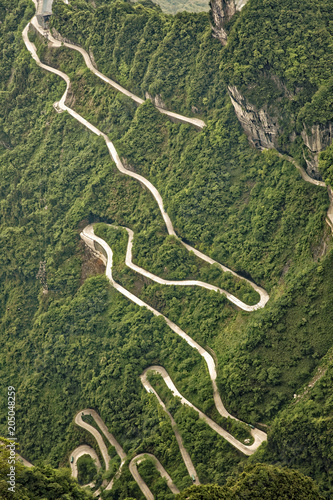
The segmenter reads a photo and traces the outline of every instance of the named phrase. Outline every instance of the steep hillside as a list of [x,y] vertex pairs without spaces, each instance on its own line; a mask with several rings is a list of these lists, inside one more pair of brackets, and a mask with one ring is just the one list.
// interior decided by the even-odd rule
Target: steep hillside
[[[130,292],[171,320],[211,354],[218,368],[217,381],[224,404],[233,415],[268,432],[268,440],[249,460],[171,395],[157,378],[152,386],[164,396],[202,483],[228,484],[228,489],[247,461],[291,466],[316,479],[325,498],[332,494],[329,472],[331,441],[331,351],[333,343],[333,256],[331,230],[325,221],[329,200],[326,189],[304,181],[292,162],[272,151],[260,152],[249,145],[235,114],[226,85],[234,85],[250,97],[252,79],[240,85],[230,67],[238,65],[237,43],[256,28],[259,41],[272,31],[256,18],[274,19],[278,2],[249,3],[230,21],[228,43],[225,49],[212,36],[208,15],[181,13],[171,18],[149,4],[118,2],[94,5],[85,1],[55,2],[51,23],[54,35],[83,45],[101,71],[144,99],[146,92],[154,98],[139,105],[88,70],[81,55],[66,46],[52,47],[31,25],[28,34],[43,63],[66,72],[72,81],[66,104],[110,137],[128,171],[139,174],[153,183],[163,198],[164,212],[143,184],[120,173],[111,159],[103,138],[92,133],[67,112],[58,113],[52,104],[60,99],[66,87],[62,79],[38,67],[22,42],[22,31],[34,13],[33,3],[23,0],[17,3],[1,0],[0,8],[4,21],[0,24],[1,64],[0,78],[1,302],[0,372],[2,379],[1,398],[6,398],[6,385],[14,385],[17,393],[17,427],[23,455],[33,461],[43,460],[53,466],[66,465],[73,449],[84,442],[95,447],[93,436],[73,423],[74,416],[84,408],[95,408],[127,454],[126,462],[111,491],[103,493],[105,498],[143,498],[130,473],[129,463],[137,453],[152,453],[159,459],[181,491],[191,485],[170,420],[153,394],[146,393],[139,376],[151,365],[163,365],[181,394],[238,439],[247,439],[252,428],[221,417],[215,408],[210,377],[205,363],[199,353],[171,329],[164,320],[120,294],[103,275],[104,265],[80,241],[79,232],[89,223],[100,222],[129,227],[134,231],[133,260],[137,265],[166,280],[200,280],[220,287],[251,306],[260,298],[246,278],[265,289],[270,297],[265,307],[248,313],[220,294],[194,286],[164,286],[125,266],[127,232],[99,224],[95,232],[114,250],[114,279]],[[295,114],[299,117],[327,83],[325,73],[319,81],[320,67],[331,64],[326,50],[310,89],[296,74],[302,89]],[[201,131],[189,124],[174,123],[152,104],[204,119],[207,124]],[[311,25],[299,6],[297,17],[300,26],[291,41],[307,39]],[[238,277],[189,253],[182,241],[238,273]],[[166,492],[147,465],[140,469],[158,499]],[[320,157],[324,180],[331,181],[331,148]],[[167,234],[164,214],[169,215],[177,235]],[[257,60],[248,59],[249,73],[255,81]],[[323,0],[319,19],[330,19]],[[312,107],[313,123],[320,123],[321,113]],[[266,95],[263,81],[260,94],[268,103],[270,94]],[[110,480],[116,469],[100,473]],[[289,147],[298,160],[302,149]],[[265,466],[258,466],[258,474],[267,477]],[[305,479],[304,488],[311,492],[313,484]],[[234,492],[248,480],[246,472]],[[0,430],[7,435],[3,419]]]
[[276,147],[291,152],[306,164],[310,173],[318,175],[318,155],[329,145],[333,138],[332,120],[333,112],[332,90],[333,38],[333,17],[331,1],[313,2],[309,0],[298,0],[291,3],[287,0],[267,2],[263,0],[251,0],[242,11],[229,33],[228,45],[224,53],[221,70],[238,114],[252,143],[260,147]]
[[310,479],[303,476],[297,472],[270,466],[256,465],[257,466],[247,468],[235,481],[231,481],[226,487],[219,487],[211,485],[198,487],[194,486],[186,490],[176,498],[180,500],[239,500],[247,498],[252,499],[273,500],[273,499],[286,500],[292,498],[296,500],[319,500],[323,498],[318,491],[316,487]]
[[141,97],[145,97],[146,92],[168,105],[170,109],[192,113],[206,113],[209,104],[212,109],[220,107],[224,96],[219,94],[220,81],[213,85],[221,57],[220,43],[212,38],[208,13],[193,14],[187,13],[179,13],[174,16],[167,16],[155,9],[140,3],[112,2],[95,9],[87,2],[81,3],[71,2],[69,6],[60,1],[53,4],[54,14],[51,19],[51,26],[60,32],[62,36],[91,50],[99,70],[135,92]]
[[[8,465],[13,463],[13,459],[7,446],[11,443],[0,436],[0,492],[2,500],[40,500],[41,498],[49,500],[69,500],[92,500],[93,497],[91,493],[79,487],[76,481],[70,477],[70,473],[68,469],[55,470],[48,466],[44,465],[33,467],[25,467],[18,460],[15,465]],[[13,475],[9,473],[13,470],[15,466],[14,482],[14,486],[8,485],[9,475],[12,481]]]

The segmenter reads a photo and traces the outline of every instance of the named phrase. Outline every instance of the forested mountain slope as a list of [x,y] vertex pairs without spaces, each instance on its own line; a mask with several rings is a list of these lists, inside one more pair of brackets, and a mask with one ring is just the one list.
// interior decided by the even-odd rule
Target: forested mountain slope
[[[206,254],[265,288],[271,296],[265,308],[249,314],[240,310],[219,294],[192,287],[168,287],[150,282],[124,266],[125,241],[122,232],[99,226],[100,234],[114,250],[115,278],[126,288],[173,321],[202,346],[213,351],[218,367],[218,385],[225,405],[234,415],[268,432],[268,441],[248,460],[202,422],[194,412],[171,399],[168,403],[202,483],[224,484],[239,473],[247,460],[295,467],[317,481],[325,498],[332,494],[329,470],[332,445],[331,351],[333,340],[333,259],[331,231],[325,220],[329,200],[325,189],[304,182],[292,163],[278,156],[274,150],[261,153],[249,145],[236,118],[227,89],[231,75],[224,70],[238,60],[232,49],[254,15],[270,17],[279,7],[279,2],[250,3],[230,22],[229,45],[225,49],[212,37],[208,14],[181,14],[172,17],[145,3],[112,2],[105,5],[73,0],[69,5],[56,1],[50,25],[64,37],[89,49],[99,70],[144,98],[146,92],[167,108],[204,119],[208,125],[200,132],[190,125],[174,123],[157,111],[150,100],[139,106],[100,80],[87,69],[81,56],[68,48],[52,48],[33,30],[28,31],[42,61],[67,73],[72,80],[68,104],[111,138],[128,168],[148,178],[158,189],[178,235]],[[200,279],[220,286],[251,304],[259,299],[243,281],[195,258],[168,234],[154,198],[138,182],[120,174],[111,161],[105,143],[65,113],[58,114],[53,107],[65,90],[63,80],[37,67],[23,43],[21,32],[35,12],[32,2],[1,0],[0,120],[1,258],[1,397],[5,399],[7,384],[17,387],[17,427],[23,455],[33,461],[43,460],[55,467],[66,465],[74,446],[84,443],[94,446],[94,438],[72,422],[80,408],[95,407],[131,459],[137,453],[150,452],[160,460],[181,491],[193,480],[187,475],[170,422],[152,394],[144,392],[139,376],[148,365],[163,365],[182,394],[212,418],[218,419],[207,369],[199,354],[170,330],[164,321],[118,294],[103,275],[103,266],[80,243],[79,232],[90,222],[106,222],[129,227],[134,231],[133,261],[167,279]],[[143,498],[126,465],[105,498]],[[330,149],[320,159],[325,180],[331,180]],[[159,481],[145,473],[156,498],[165,493]],[[276,25],[257,23],[258,37],[268,37]],[[301,106],[314,99],[319,83],[315,80]],[[296,37],[308,39],[308,21],[306,17]],[[257,61],[249,58],[246,62],[254,74]],[[318,5],[326,19],[325,0],[319,0]],[[224,422],[231,432],[241,432]],[[163,393],[162,381],[154,382]],[[5,419],[0,430],[6,435]],[[298,146],[295,157],[302,158]],[[325,73],[320,84],[326,86]]]
[[[331,1],[312,2],[308,0],[297,0],[291,3],[287,0],[279,2],[266,2],[262,0],[252,0],[244,9],[228,35],[228,45],[225,50],[221,68],[230,93],[236,103],[237,115],[243,114],[244,124],[250,139],[264,147],[276,147],[284,151],[288,151],[306,165],[311,175],[318,175],[318,154],[329,145],[333,138],[332,118],[333,112],[332,92],[333,88],[332,72],[333,56],[333,17]],[[248,123],[253,110],[255,117],[252,124]]]

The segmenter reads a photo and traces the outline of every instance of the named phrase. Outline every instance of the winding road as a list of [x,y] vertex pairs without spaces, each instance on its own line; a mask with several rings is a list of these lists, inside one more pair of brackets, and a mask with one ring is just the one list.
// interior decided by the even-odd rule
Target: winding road
[[[113,287],[130,300],[141,307],[145,307],[151,311],[154,315],[163,317],[169,327],[178,335],[182,338],[203,357],[206,362],[213,389],[213,395],[216,408],[221,415],[226,418],[238,419],[230,414],[225,408],[221,399],[216,382],[217,374],[215,362],[211,354],[208,352],[168,318],[114,281],[112,274],[112,270],[113,254],[111,249],[107,243],[101,238],[95,235],[93,230],[93,226],[89,225],[82,231],[80,235],[83,240],[102,260],[106,267],[106,275]],[[247,455],[253,454],[263,441],[267,440],[267,435],[258,429],[251,429],[251,433],[254,439],[252,446],[247,446],[242,443],[225,431],[224,437],[241,452]]]
[[[94,66],[88,53],[81,47],[67,42],[59,35],[62,40],[58,40],[53,37],[49,30],[42,28],[38,22],[36,17],[34,16],[31,23],[40,34],[48,39],[50,45],[55,48],[63,46],[77,51],[82,55],[86,65],[95,75],[108,84],[140,105],[145,101],[104,75]],[[308,175],[306,171],[297,163],[295,159],[288,155],[276,151],[279,156],[283,158],[287,158],[296,168],[300,173],[303,180],[317,186],[323,187],[327,187],[330,201],[330,205],[327,214],[326,221],[330,227],[333,234],[333,192],[330,186],[326,186],[325,182],[314,179]],[[155,108],[172,119],[181,123],[185,123],[193,125],[200,130],[206,126],[204,121],[199,119],[187,117],[167,110],[157,106]],[[199,251],[196,255],[206,261],[206,256]],[[227,268],[221,266],[222,269],[229,272],[235,273]],[[265,292],[258,287],[258,293]],[[192,248],[183,243],[188,249]],[[209,261],[206,262],[215,263],[213,260]],[[68,4],[68,0],[64,1]],[[34,1],[35,5],[37,5],[35,0]],[[249,281],[252,286],[253,284]],[[247,0],[243,3],[245,4]]]
[[[92,409],[84,409],[76,414],[75,419],[75,423],[89,432],[93,435],[100,450],[105,464],[105,469],[109,471],[110,458],[103,438],[100,432],[94,427],[83,420],[82,416],[87,415],[93,418],[105,437],[114,448],[121,460],[120,467],[115,475],[109,483],[104,479],[103,486],[106,490],[112,489],[114,480],[120,476],[122,467],[124,466],[127,456],[122,447],[108,429],[104,422],[96,411]],[[132,459],[129,465],[129,469],[141,490],[148,500],[153,500],[154,496],[140,475],[137,469],[137,465],[148,457],[152,459],[156,468],[162,477],[166,479],[168,486],[173,493],[179,493],[178,489],[173,482],[170,476],[156,457],[148,453],[138,455]],[[77,467],[77,461],[79,457],[88,454],[96,463],[98,470],[101,466],[98,456],[94,449],[87,445],[80,445],[70,454],[70,464],[73,478],[77,478],[78,474]],[[94,496],[100,496],[100,490],[94,491]],[[71,457],[75,458],[71,464]],[[92,483],[86,486],[93,487]]]
[[[181,403],[194,409],[198,414],[200,419],[202,419],[213,430],[240,451],[247,455],[254,453],[260,444],[267,439],[267,435],[263,432],[257,429],[249,429],[254,440],[253,444],[249,446],[241,443],[229,433],[186,399],[182,395],[177,389],[167,371],[162,366],[151,366],[144,371],[140,378],[142,383],[147,391],[148,392],[153,392],[166,412],[169,413],[166,409],[164,404],[160,399],[157,393],[150,383],[147,378],[147,373],[151,372],[158,373],[163,379],[168,388],[169,388],[176,397],[180,398]],[[223,416],[226,418],[231,418],[240,421],[227,412]],[[191,476],[193,474],[189,472]]]
[[[66,89],[59,102],[54,105],[58,112],[65,111],[95,134],[104,138],[111,157],[120,172],[136,179],[149,189],[157,202],[169,234],[175,236],[190,251],[206,262],[219,265],[223,271],[230,272],[234,275],[248,282],[260,294],[260,301],[254,306],[249,306],[227,292],[219,288],[200,281],[174,281],[164,280],[133,264],[132,259],[132,252],[133,232],[127,228],[129,239],[126,256],[126,264],[137,272],[159,283],[167,285],[196,285],[225,294],[230,301],[242,309],[250,312],[265,306],[269,298],[267,292],[260,287],[229,269],[187,244],[177,237],[170,219],[164,209],[163,200],[156,188],[146,179],[140,175],[125,169],[113,144],[106,134],[101,131],[65,104],[70,84],[70,79],[66,74],[41,62],[37,54],[35,45],[29,40],[28,31],[31,24],[56,47],[60,47],[61,43],[53,38],[49,31],[40,27],[35,16],[24,29],[22,34],[25,45],[38,66],[61,77],[66,83]],[[94,234],[93,228],[90,224],[82,231],[81,237],[90,248],[101,257],[106,266],[106,275],[113,287],[130,300],[141,307],[146,307],[156,316],[162,316],[170,328],[200,354],[206,362],[213,389],[214,402],[218,411],[223,417],[237,419],[228,413],[223,404],[216,383],[216,367],[213,357],[174,323],[113,280],[112,273],[112,250],[105,241]],[[174,431],[186,466],[190,475],[194,475],[195,481],[200,482],[190,457],[183,444],[175,422],[156,392],[149,382],[146,375],[151,370],[160,374],[173,393],[180,398],[181,402],[195,409],[207,424],[237,449],[246,455],[252,455],[267,438],[265,433],[257,429],[250,430],[254,440],[252,446],[247,446],[239,441],[219,426],[195,407],[179,393],[165,369],[157,365],[146,369],[141,376],[141,381],[146,390],[155,394],[160,404],[169,416]],[[96,75],[114,88],[131,98],[140,105],[144,101],[105,76],[94,68],[90,58],[84,49],[65,42],[66,47],[79,51],[82,55],[88,68]],[[119,475],[126,459],[126,454],[97,413],[93,410],[82,410],[89,413],[94,419],[106,438],[115,448],[121,459],[121,465],[115,477]],[[75,423],[89,432],[94,436],[102,454],[106,469],[108,471],[110,459],[105,443],[99,431],[92,426],[83,421],[81,411],[75,416]],[[182,122],[191,124],[200,129],[206,125],[202,120],[187,117],[159,108],[160,112],[165,114],[171,118]],[[172,481],[160,463],[154,457],[156,466],[160,473],[170,481],[170,490]],[[131,472],[135,475],[137,471],[136,465],[143,457],[139,456],[131,461]],[[135,477],[142,491],[145,483],[139,477]],[[320,181],[306,179],[300,170],[304,179],[314,184],[321,186]],[[145,495],[147,499],[153,498],[149,488]],[[78,457],[80,452],[77,447],[71,455]],[[108,484],[102,485],[111,490],[114,479]],[[100,495],[98,490],[95,495]]]
[[306,171],[289,155],[283,154],[277,151],[277,153],[281,158],[286,159],[293,164],[300,173],[303,180],[312,184],[316,186],[327,188],[329,199],[329,206],[326,217],[326,221],[331,229],[333,235],[333,192],[331,187],[327,186],[325,182],[320,180],[314,179],[308,175]]
[[[132,253],[134,233],[131,229],[123,226],[116,226],[107,224],[114,229],[122,229],[127,231],[128,235],[128,242],[125,259],[125,264],[134,271],[150,279],[155,282],[163,285],[178,286],[198,286],[219,293],[224,294],[228,300],[244,311],[251,312],[258,309],[258,304],[251,306],[246,304],[225,290],[213,285],[197,280],[167,280],[155,275],[133,263],[132,258]],[[90,235],[92,234],[90,226],[84,229],[85,233]]]
[[[101,464],[98,456],[95,450],[91,447],[87,445],[81,445],[75,449],[70,456],[70,465],[72,477],[76,479],[78,478],[78,469],[77,462],[79,458],[85,455],[89,455],[95,463],[98,472],[101,468]],[[93,488],[96,484],[93,482],[83,486]]]
[[18,454],[17,453],[17,458],[22,464],[23,465],[26,467],[33,467],[33,464],[31,463],[20,455]]
[[155,500],[153,495],[146,484],[144,483],[146,487],[144,488],[141,487],[143,481],[138,471],[137,466],[138,465],[148,458],[152,460],[156,468],[162,477],[166,479],[168,486],[172,493],[176,494],[180,493],[179,489],[176,487],[171,478],[157,458],[153,455],[148,453],[138,455],[132,459],[129,465],[130,472],[138,484],[142,492],[147,500]]
[[[166,377],[171,380],[167,372],[164,368],[160,367],[153,366],[145,370],[140,377],[142,383],[147,392],[155,394],[156,398],[163,409],[168,416],[178,444],[182,458],[187,470],[189,475],[194,479],[194,484],[200,484],[199,478],[190,456],[185,447],[176,423],[170,412],[167,409],[165,404],[159,396],[156,390],[152,387],[147,378],[147,372],[150,370],[156,372],[160,369],[163,371],[163,378]],[[178,396],[178,392],[176,389],[175,396]],[[171,381],[172,386],[174,387],[172,383]]]
[[[109,431],[107,427],[97,412],[92,409],[84,409],[77,413],[74,420],[77,425],[83,428],[93,435],[102,455],[105,465],[106,472],[109,468],[111,458],[101,433],[93,426],[84,421],[82,417],[85,415],[90,415],[95,421],[100,430],[102,431],[104,436],[115,449],[121,460],[121,463],[119,469],[114,477],[109,483],[105,479],[103,482],[103,487],[107,490],[113,489],[112,488],[114,481],[120,474],[125,462],[127,456],[123,449],[116,439]],[[74,456],[74,459],[81,445],[72,452],[70,456]],[[97,490],[94,494],[95,496],[99,496],[101,490]],[[85,454],[89,454],[94,460],[94,457],[87,450]]]
[[[169,234],[175,236],[183,245],[188,251],[192,251],[199,258],[211,264],[216,264],[225,272],[229,272],[238,278],[250,284],[253,289],[258,292],[260,299],[258,303],[253,306],[249,306],[230,294],[228,294],[233,303],[244,310],[251,312],[264,307],[269,299],[268,293],[263,289],[249,280],[239,275],[232,270],[223,265],[184,242],[176,235],[170,218],[164,208],[162,197],[154,185],[142,176],[125,168],[120,159],[114,145],[107,135],[102,132],[75,111],[68,107],[65,103],[70,85],[70,79],[65,73],[41,63],[37,53],[35,45],[28,38],[29,23],[23,31],[23,39],[27,48],[36,62],[40,67],[49,71],[63,78],[66,83],[66,89],[60,101],[55,104],[56,109],[66,111],[78,121],[95,134],[104,138],[111,157],[120,172],[137,180],[150,190],[157,203]],[[30,24],[36,23],[33,18]],[[40,28],[42,33],[46,31]],[[188,119],[184,116],[184,120]]]
[[330,203],[327,214],[326,221],[330,227],[333,235],[333,191],[331,187],[329,185],[328,187],[328,192]]
[[[95,75],[118,91],[130,98],[139,105],[143,104],[145,100],[137,96],[120,85],[97,70],[94,66],[89,55],[83,48],[65,41],[60,41],[55,39],[50,32],[51,31],[45,29],[40,26],[36,17],[34,17],[31,22],[31,23],[43,36],[48,38],[49,44],[56,48],[63,46],[78,51],[83,57],[86,65]],[[175,121],[192,125],[201,130],[206,124],[202,119],[186,117],[157,106],[156,107],[161,113],[166,115],[170,118]]]

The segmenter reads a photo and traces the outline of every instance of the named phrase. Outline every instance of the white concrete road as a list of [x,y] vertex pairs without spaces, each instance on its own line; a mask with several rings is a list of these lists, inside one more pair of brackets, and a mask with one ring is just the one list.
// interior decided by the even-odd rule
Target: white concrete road
[[[109,464],[111,459],[108,453],[107,448],[101,434],[96,428],[84,421],[82,417],[85,415],[91,415],[95,419],[96,411],[89,409],[84,409],[76,414],[75,419],[75,423],[82,428],[83,428],[93,435],[100,449],[105,465],[105,469],[108,470],[109,468]],[[75,456],[77,448],[71,454],[71,456]]]
[[[119,477],[127,456],[124,450],[115,438],[109,431],[104,422],[96,411],[88,408],[77,413],[75,417],[75,423],[89,432],[93,435],[99,448],[104,460],[106,470],[109,470],[110,457],[104,440],[100,432],[93,426],[85,422],[82,418],[85,415],[89,415],[94,419],[100,430],[111,445],[115,447],[117,453],[121,460],[121,464],[113,479],[108,483],[104,480],[103,487],[107,490],[111,490],[115,479]],[[96,452],[89,445],[82,445],[73,450],[69,458],[73,477],[77,478],[78,473],[77,468],[77,461],[79,457],[88,454],[96,461],[97,468],[100,469],[101,465]],[[153,500],[154,497],[146,484],[141,477],[137,470],[136,463],[143,459],[144,454],[135,456],[128,466],[139,487],[148,500]],[[161,476],[166,478],[168,486],[173,493],[179,493],[178,489],[174,484],[171,478],[157,458],[154,455],[148,454],[146,455],[153,459],[155,465]],[[102,491],[98,490],[94,492],[94,496],[99,497]],[[71,464],[71,457],[75,458]],[[86,486],[93,486],[92,483]]]
[[153,462],[156,468],[162,477],[166,479],[168,486],[172,493],[176,494],[180,493],[179,489],[175,485],[172,480],[170,476],[159,461],[155,456],[149,453],[146,453],[135,456],[131,461],[129,465],[129,469],[132,475],[136,481],[147,500],[154,500],[154,497],[150,490],[146,484],[142,479],[138,471],[137,465],[150,458]]
[[[188,335],[177,325],[170,320],[168,318],[114,281],[112,274],[112,270],[113,254],[111,249],[107,243],[101,238],[95,235],[93,230],[93,226],[89,225],[82,231],[80,235],[83,240],[102,260],[105,264],[106,268],[106,275],[113,287],[134,303],[140,306],[149,309],[154,315],[163,317],[168,325],[173,331],[187,342],[190,346],[198,351],[201,356],[205,359],[212,384],[214,401],[217,409],[222,416],[227,418],[229,417],[235,419],[225,408],[222,402],[218,389],[216,381],[217,375],[215,362],[212,356],[201,346]],[[251,447],[248,447],[234,438],[228,441],[232,444],[240,451],[247,455],[251,455],[259,447],[261,443],[267,439],[266,434],[258,429],[252,429],[251,433],[254,439],[254,442]],[[95,242],[99,245],[96,249]],[[102,248],[103,252],[99,249]]]
[[155,275],[151,272],[147,271],[133,263],[132,258],[132,253],[134,234],[132,230],[124,226],[120,227],[108,224],[109,226],[115,229],[123,229],[127,231],[128,235],[128,242],[125,260],[126,265],[133,270],[157,283],[172,286],[197,286],[223,294],[227,297],[229,301],[236,305],[241,309],[245,311],[252,312],[258,308],[258,304],[250,306],[245,303],[225,290],[213,285],[197,280],[167,280]]
[[[206,422],[210,428],[225,439],[237,449],[247,455],[253,454],[261,443],[267,439],[266,434],[259,430],[249,428],[249,431],[252,435],[254,439],[254,443],[250,446],[241,443],[225,430],[186,399],[182,395],[177,389],[167,371],[162,366],[151,366],[144,371],[140,378],[142,383],[147,391],[155,394],[164,410],[169,413],[166,409],[164,404],[159,397],[147,378],[147,373],[151,371],[151,372],[160,374],[168,388],[170,389],[175,396],[180,398],[181,403],[192,408],[197,412],[198,412],[199,418]],[[228,414],[227,412],[226,417],[235,418]]]
[[[214,360],[211,355],[176,325],[167,318],[115,282],[112,277],[112,252],[109,246],[100,238],[94,235],[91,225],[80,234],[82,238],[104,261],[106,265],[106,274],[112,284],[119,292],[138,305],[149,309],[157,316],[163,316],[169,327],[180,336],[205,359],[212,383],[215,405],[222,416],[234,418],[225,409],[220,397],[216,382],[216,368]],[[164,208],[162,199],[156,188],[145,178],[135,173],[125,169],[113,144],[108,137],[97,128],[65,104],[70,84],[69,77],[61,71],[41,63],[37,54],[36,47],[28,38],[29,22],[22,34],[25,45],[33,58],[40,67],[63,78],[66,84],[66,89],[59,102],[55,106],[58,111],[65,111],[95,134],[104,138],[110,154],[120,172],[136,179],[148,188],[158,204],[169,234],[177,237],[170,219]],[[203,414],[196,409],[204,420],[221,435],[240,451],[250,456],[267,437],[265,433],[257,429],[251,430],[255,442],[250,446],[246,446],[238,441]],[[87,53],[81,48],[65,43],[64,45],[80,52],[89,68],[99,77],[112,86],[138,103],[140,104],[144,101],[100,73],[93,66]],[[110,458],[105,444],[100,433],[93,427],[83,422],[80,411],[75,418],[76,423],[93,434],[100,448],[107,470]],[[160,109],[161,112],[186,123],[190,123],[198,128],[202,128],[205,124],[200,120],[189,118],[164,110]],[[159,370],[171,390],[180,397],[184,404],[192,405],[178,392],[166,371],[161,367],[152,367],[155,371]],[[121,469],[126,457],[125,453],[106,427],[100,428],[110,442],[115,447],[122,461]],[[260,295],[260,300],[256,306],[248,306],[252,310],[264,307],[269,299],[267,292],[253,283],[249,282]],[[182,244],[200,258],[212,264],[217,262],[180,240]],[[61,44],[37,24],[35,16],[31,22],[44,36],[48,35],[49,41],[57,47]],[[293,160],[294,165],[300,170],[303,179],[319,186],[323,186],[322,182],[311,179]],[[91,413],[100,426],[104,425],[97,413],[92,410],[83,410]],[[333,208],[332,201],[327,218],[333,224]],[[143,374],[141,379],[148,389],[156,393],[148,383]],[[149,273],[150,277],[154,276],[155,281],[161,279],[138,267],[137,272]],[[94,241],[101,245],[103,252],[96,250]],[[217,263],[225,271],[236,273],[222,265]],[[189,456],[187,460],[187,467],[191,470],[191,460]],[[128,254],[128,261],[134,266],[131,260],[131,255]],[[198,286],[208,285],[197,281]],[[106,488],[112,488],[113,480]],[[182,453],[187,453],[184,447]],[[197,477],[194,467],[194,476]],[[159,398],[160,404],[164,404]]]
[[311,178],[303,168],[291,157],[277,152],[280,157],[286,159],[292,163],[293,163],[296,168],[300,173],[303,180],[312,184],[316,186],[327,188],[330,204],[327,212],[326,221],[331,229],[333,235],[333,192],[331,187],[327,186],[325,182],[321,181]]
[[[66,89],[60,101],[56,104],[56,108],[67,112],[92,132],[99,136],[103,137],[107,145],[109,152],[119,171],[124,174],[134,178],[147,187],[154,197],[159,207],[162,216],[166,225],[168,233],[178,238],[175,232],[170,218],[164,208],[162,197],[158,191],[152,183],[140,175],[125,168],[122,163],[116,150],[112,142],[107,135],[102,132],[73,110],[67,106],[65,103],[70,85],[70,80],[68,76],[62,72],[41,63],[37,54],[35,45],[29,40],[28,35],[29,23],[23,32],[23,39],[29,51],[36,62],[39,66],[56,74],[65,80],[66,84]],[[201,252],[179,239],[179,240],[189,251],[193,251],[196,256],[205,261],[212,264],[217,264],[225,272],[229,272],[241,279],[247,282],[257,291],[260,296],[259,302],[253,306],[249,306],[230,294],[226,294],[229,300],[242,309],[250,312],[265,306],[269,299],[268,293],[260,287],[245,278],[241,277],[237,273],[215,261]],[[34,17],[31,24],[39,26]],[[46,31],[39,27],[42,33]]]
[[20,455],[19,454],[15,455],[17,456],[17,460],[21,462],[25,467],[33,467],[33,464],[31,463]]
[[333,191],[331,187],[329,185],[328,188],[328,192],[330,203],[327,214],[326,222],[327,222],[331,229],[333,235]]
[[[176,423],[172,415],[167,409],[165,404],[155,390],[150,384],[146,377],[146,372],[157,367],[151,367],[146,369],[140,377],[142,383],[147,392],[152,393],[155,395],[159,403],[165,412],[168,416],[178,444],[183,461],[190,476],[195,478],[194,484],[200,484],[199,478],[193,463],[190,456],[185,447],[181,436]],[[167,374],[166,369],[165,372]]]
[[[97,70],[93,64],[89,55],[82,47],[63,41],[56,40],[49,31],[41,27],[38,22],[35,16],[31,22],[34,26],[43,36],[47,38],[50,44],[54,47],[61,47],[62,45],[66,47],[79,52],[83,56],[85,63],[89,70],[93,72],[98,77],[105,82],[140,105],[144,102],[144,99],[140,98]],[[156,107],[161,113],[166,115],[176,121],[192,125],[201,130],[206,125],[204,121],[200,119],[187,117],[174,112],[169,111],[160,107]]]
[[[92,409],[84,409],[76,414],[75,419],[75,423],[89,432],[93,435],[95,439],[102,454],[105,465],[105,469],[109,471],[109,464],[111,459],[108,453],[107,447],[101,434],[96,428],[84,421],[82,417],[85,415],[90,415],[95,421],[99,428],[102,432],[111,445],[115,447],[117,453],[121,460],[121,464],[119,470],[119,474],[124,464],[126,459],[126,454],[120,445],[115,438],[109,431],[107,427],[96,411]],[[114,481],[113,478],[110,483],[104,482],[103,485],[107,491],[111,489]],[[71,453],[74,454],[75,450]]]
[[[79,458],[85,455],[89,455],[95,463],[98,472],[101,468],[101,464],[98,456],[95,450],[91,447],[87,445],[81,445],[73,451],[69,457],[69,461],[72,475],[76,480],[78,477],[78,469],[77,462]],[[93,483],[89,483],[91,484],[84,485],[92,488],[96,485]]]

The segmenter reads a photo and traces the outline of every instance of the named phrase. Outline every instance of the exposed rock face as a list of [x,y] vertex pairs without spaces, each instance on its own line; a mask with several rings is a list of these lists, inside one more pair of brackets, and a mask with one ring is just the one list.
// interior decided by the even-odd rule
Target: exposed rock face
[[213,32],[213,36],[217,38],[221,41],[222,45],[226,45],[227,41],[227,34],[225,30],[225,26],[227,22],[231,19],[237,10],[241,10],[244,5],[249,1],[247,0],[211,0],[210,3],[212,20],[213,22],[212,28]]
[[[238,90],[236,86],[228,86],[229,94],[237,116],[251,144],[260,150],[274,148],[279,149],[278,138],[283,131],[276,118],[270,116],[265,108],[258,109],[247,100]],[[309,129],[304,126],[301,136],[307,149],[304,155],[307,165],[307,172],[312,178],[321,180],[318,164],[319,156],[320,152],[330,145],[333,139],[333,122],[328,122],[325,124],[315,124]],[[294,131],[289,137],[290,143],[296,139],[296,134]]]
[[259,149],[269,149],[277,147],[277,140],[281,130],[275,120],[263,109],[258,109],[244,98],[235,86],[228,87],[230,97],[238,119],[243,127],[245,133],[252,144]]
[[[64,37],[53,27],[51,29],[51,33],[54,38],[60,42],[69,43],[73,45],[80,46],[78,43],[74,42],[68,38]],[[36,29],[36,33],[38,34],[39,33]],[[90,51],[89,54],[90,56]],[[40,37],[40,34],[39,35]]]
[[150,95],[147,91],[145,94],[146,99],[150,99],[154,105],[154,106],[162,109],[166,109],[166,106],[161,97],[162,96],[158,94],[155,96]]
[[304,129],[301,134],[303,140],[309,151],[304,155],[307,165],[307,170],[309,175],[315,178],[320,178],[320,174],[318,168],[319,153],[325,149],[326,147],[330,145],[333,139],[333,122],[328,122],[325,124],[317,124],[313,125],[309,130],[304,124]]
[[236,11],[235,0],[211,0],[210,5],[211,9],[211,13],[213,24],[212,28],[213,30],[213,36],[217,38],[221,41],[222,45],[226,45],[227,41],[227,34],[224,28],[226,23],[232,18]]

